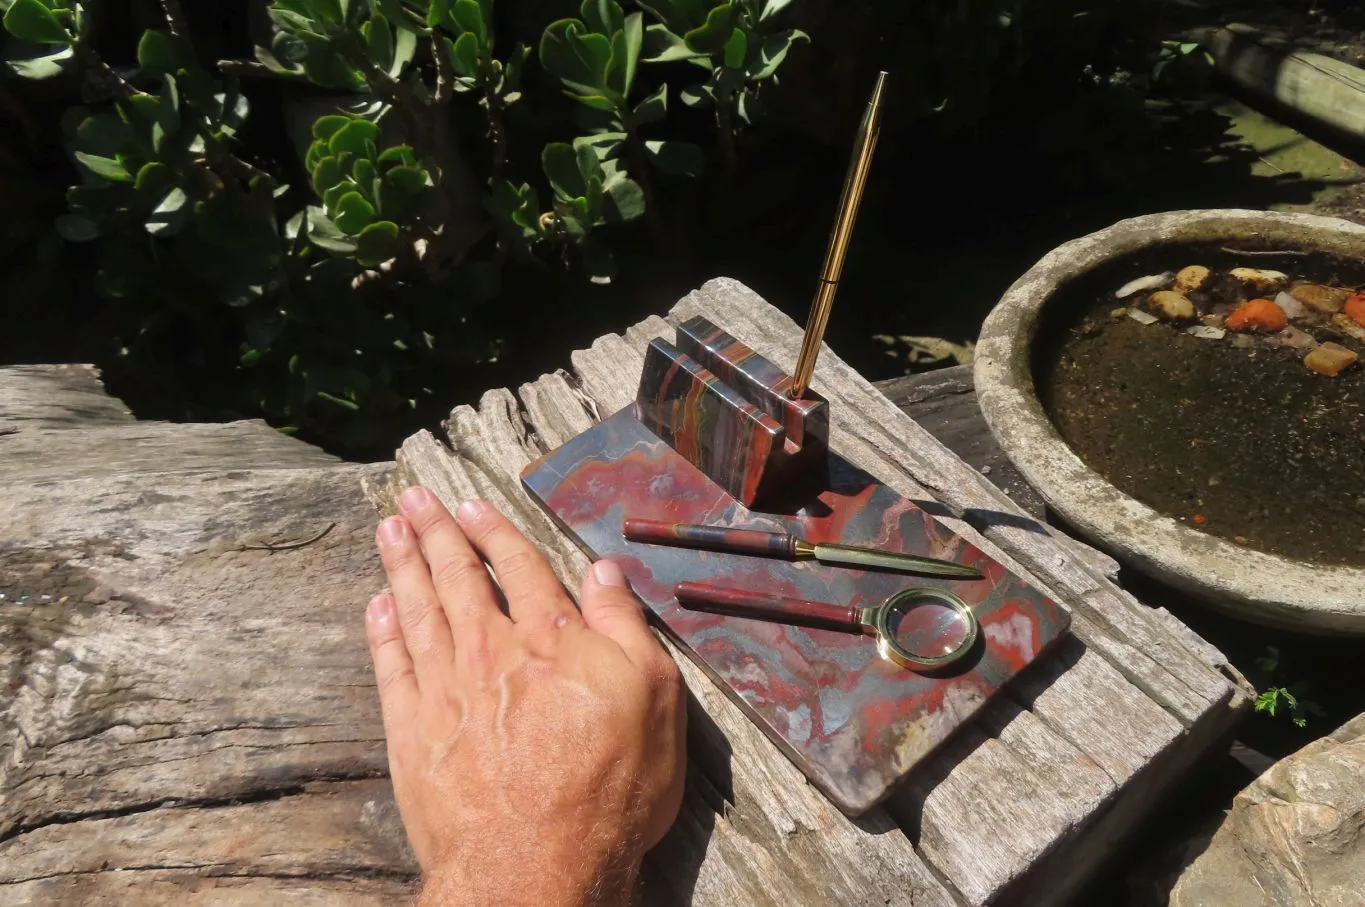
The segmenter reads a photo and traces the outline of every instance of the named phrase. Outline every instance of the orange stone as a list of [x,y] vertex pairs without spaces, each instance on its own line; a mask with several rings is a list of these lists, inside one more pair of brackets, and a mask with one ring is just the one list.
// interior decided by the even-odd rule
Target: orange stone
[[1274,333],[1282,330],[1289,324],[1286,314],[1278,305],[1268,299],[1253,299],[1235,310],[1226,320],[1226,328],[1235,332],[1253,332]]
[[1349,290],[1312,284],[1304,284],[1290,290],[1290,295],[1298,301],[1315,310],[1327,314],[1331,314],[1341,311],[1344,304],[1351,294]]
[[1307,355],[1304,360],[1305,364],[1311,369],[1321,374],[1334,377],[1358,361],[1358,354],[1347,348],[1333,342],[1325,342]]
[[1345,303],[1344,314],[1359,326],[1365,327],[1365,293],[1357,293],[1349,297]]

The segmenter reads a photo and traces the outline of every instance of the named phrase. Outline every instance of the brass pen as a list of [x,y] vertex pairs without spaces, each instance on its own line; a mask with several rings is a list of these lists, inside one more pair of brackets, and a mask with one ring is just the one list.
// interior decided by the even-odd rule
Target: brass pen
[[983,579],[984,575],[975,568],[942,560],[869,548],[830,544],[815,544],[786,533],[628,518],[623,525],[624,536],[629,541],[795,560],[812,559],[824,564],[960,579]]

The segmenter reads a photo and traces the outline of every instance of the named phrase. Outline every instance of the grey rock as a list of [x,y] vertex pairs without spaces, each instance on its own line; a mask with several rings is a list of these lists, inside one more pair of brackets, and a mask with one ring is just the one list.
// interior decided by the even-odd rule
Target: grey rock
[[1204,907],[1208,905],[1236,905],[1246,907],[1360,907],[1365,893],[1365,716],[1361,714],[1328,737],[1314,742],[1273,766],[1237,796],[1230,811],[1203,848],[1200,834],[1187,844],[1188,851],[1198,854],[1180,875],[1170,893],[1170,907]]

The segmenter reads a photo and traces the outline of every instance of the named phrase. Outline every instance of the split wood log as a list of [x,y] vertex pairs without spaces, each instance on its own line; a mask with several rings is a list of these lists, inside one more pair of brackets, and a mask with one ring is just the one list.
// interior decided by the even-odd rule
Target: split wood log
[[[679,891],[675,866],[687,867],[692,903],[920,903],[947,897],[966,903],[1060,904],[1083,884],[1183,768],[1223,740],[1249,703],[1249,689],[1214,651],[1177,622],[1140,604],[1111,582],[1111,561],[1032,519],[905,415],[835,355],[823,353],[815,385],[833,404],[832,445],[840,454],[932,512],[993,556],[1035,581],[1073,609],[1075,638],[1021,679],[976,722],[918,768],[888,806],[860,823],[848,822],[808,787],[779,753],[702,673],[681,659],[703,733],[690,735],[692,765],[684,819],[649,861],[645,882],[650,891]],[[560,577],[574,590],[587,561],[521,490],[517,474],[535,457],[631,402],[647,342],[695,314],[704,314],[789,371],[800,344],[800,329],[789,319],[735,281],[717,280],[681,301],[664,321],[656,316],[573,355],[574,375],[554,374],[512,392],[491,390],[476,407],[457,407],[445,425],[450,447],[423,432],[400,449],[394,477],[367,490],[386,513],[402,487],[420,481],[451,505],[473,496],[492,501],[547,551]],[[829,872],[852,854],[864,862],[862,879]],[[905,834],[885,830],[892,816]],[[709,839],[695,832],[710,823]]]

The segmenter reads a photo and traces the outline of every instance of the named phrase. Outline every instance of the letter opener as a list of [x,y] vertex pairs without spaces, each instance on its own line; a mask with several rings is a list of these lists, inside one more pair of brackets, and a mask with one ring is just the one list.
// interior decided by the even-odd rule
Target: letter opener
[[624,521],[623,532],[626,539],[635,542],[710,550],[726,553],[772,557],[790,560],[815,560],[823,564],[961,579],[984,579],[983,573],[971,567],[942,560],[870,548],[828,544],[815,544],[788,533],[667,522],[632,518]]

